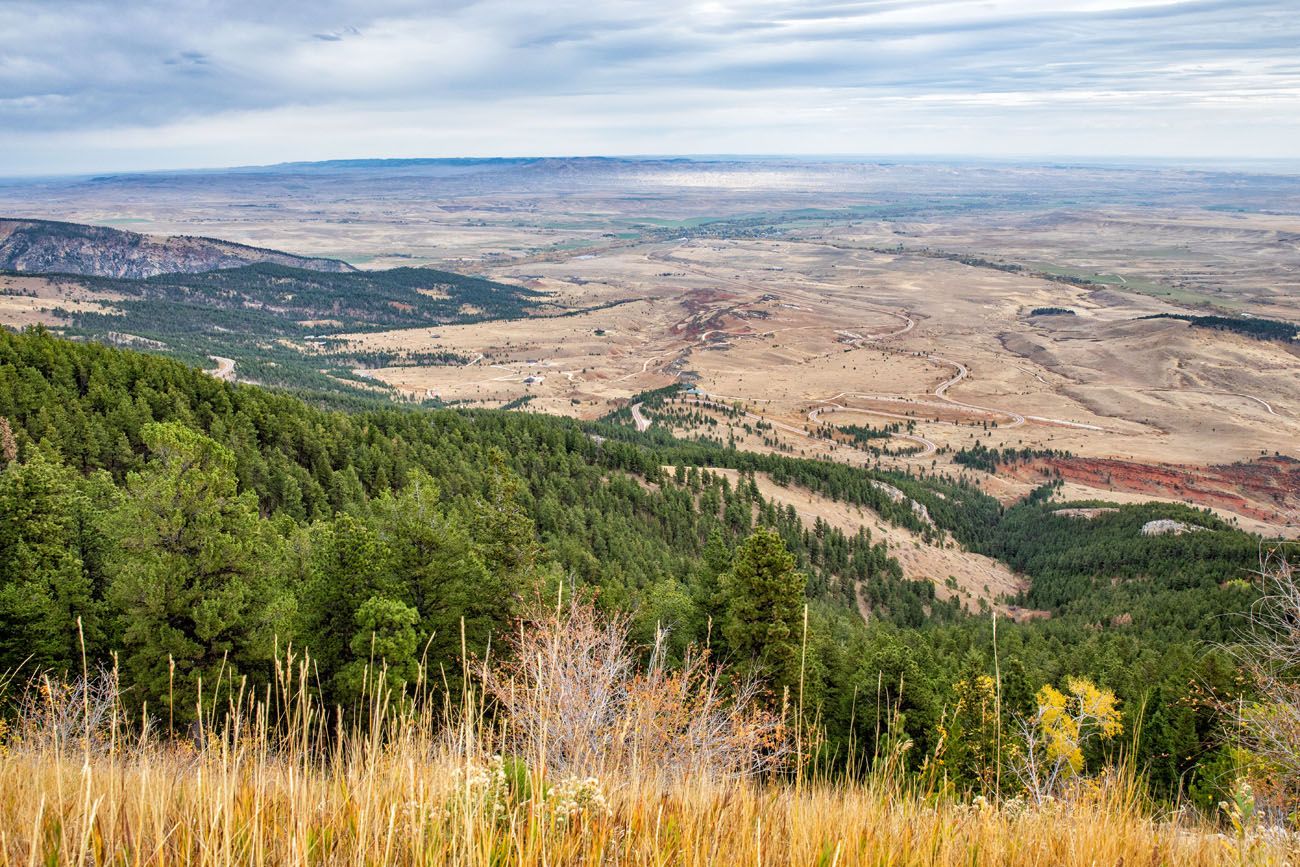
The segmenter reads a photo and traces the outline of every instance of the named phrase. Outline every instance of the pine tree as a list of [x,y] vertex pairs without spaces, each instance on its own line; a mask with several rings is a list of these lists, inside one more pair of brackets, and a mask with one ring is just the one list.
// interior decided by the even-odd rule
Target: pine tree
[[415,472],[403,492],[383,496],[372,504],[372,521],[387,550],[388,569],[394,580],[393,596],[412,606],[418,615],[418,637],[429,658],[444,664],[457,660],[461,654],[462,622],[466,646],[471,653],[484,653],[491,636],[507,630],[528,577],[520,571],[489,570],[465,526],[440,505],[438,485],[424,472]]
[[524,487],[520,479],[506,467],[506,453],[494,447],[490,453],[486,496],[479,501],[472,521],[476,529],[476,536],[489,569],[502,576],[508,575],[523,576],[533,574],[542,548],[537,541],[535,527],[522,502]]
[[382,678],[386,689],[398,695],[415,682],[418,672],[418,641],[415,627],[419,619],[419,612],[398,600],[382,596],[373,596],[361,605],[354,614],[355,630],[348,645],[353,658],[338,675],[339,691],[345,700],[354,703],[366,695],[376,696],[376,687]]
[[722,632],[731,654],[740,661],[745,661],[777,690],[797,686],[799,678],[799,657],[806,576],[796,570],[794,559],[775,530],[763,528],[754,532],[736,550],[730,571],[723,575],[721,582],[725,605]]
[[136,685],[138,701],[148,701],[155,714],[166,706],[169,718],[181,723],[193,719],[200,678],[209,703],[219,687],[230,688],[241,674],[255,673],[270,660],[277,634],[284,638],[292,603],[277,572],[280,561],[277,538],[258,517],[255,495],[237,493],[232,452],[179,423],[150,423],[141,432],[152,457],[142,472],[128,475],[125,498],[111,521],[117,549],[111,564],[110,598],[122,622],[122,665],[128,681]]
[[99,608],[85,558],[96,558],[95,544],[85,524],[90,518],[90,502],[79,490],[77,476],[38,451],[25,463],[12,463],[0,473],[0,671],[11,670],[25,663],[36,669],[66,670],[80,665],[81,639],[76,621],[81,617],[89,647],[93,648],[99,636]]
[[339,679],[346,666],[355,659],[350,643],[356,628],[356,612],[371,597],[397,598],[400,592],[388,569],[388,551],[374,529],[358,516],[341,513],[333,521],[314,524],[309,536],[311,580],[302,595],[300,632],[323,682],[329,700],[341,700],[350,687]]

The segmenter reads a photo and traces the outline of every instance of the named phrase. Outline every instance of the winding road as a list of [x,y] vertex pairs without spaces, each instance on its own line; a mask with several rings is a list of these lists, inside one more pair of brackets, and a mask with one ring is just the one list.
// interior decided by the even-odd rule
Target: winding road
[[[809,411],[807,415],[810,421],[817,423],[822,412],[855,412],[872,415],[884,415],[901,419],[914,420],[911,417],[868,410],[858,409],[831,402],[828,406],[815,408]],[[937,450],[937,444],[921,435],[896,433],[891,437],[915,442],[922,447],[922,451],[915,454],[897,456],[912,459],[921,459],[934,454]]]
[[946,395],[947,390],[968,377],[970,370],[962,363],[935,355],[928,355],[929,360],[954,366],[957,370],[956,374],[936,387],[932,393],[936,397],[954,406],[986,413],[1008,415],[1012,420],[1011,424],[1005,426],[1004,429],[1012,429],[1025,424],[1025,416],[1019,414],[1012,411],[992,408],[958,401]]
[[[854,392],[842,392],[816,402],[866,414],[909,420],[917,420],[914,416],[873,409],[845,407],[834,402],[844,397],[856,397],[874,401],[898,403],[914,406],[941,408],[948,406],[989,414],[1006,416],[1012,421],[1000,427],[1005,430],[1013,429],[1024,425],[1027,420],[1049,425],[1096,431],[1107,431],[1101,426],[1047,417],[1024,415],[1013,411],[984,406],[956,400],[946,395],[949,389],[969,377],[969,369],[962,363],[933,354],[926,357],[931,361],[952,366],[957,370],[955,374],[935,387],[931,394],[943,402],[916,400],[890,395]],[[813,410],[808,417],[815,420],[814,414],[818,410]]]
[[228,382],[236,382],[235,369],[236,363],[234,359],[214,355],[210,355],[209,358],[217,363],[216,369],[209,372],[213,377]]
[[[1049,417],[1026,415],[1013,411],[967,403],[947,396],[947,391],[968,377],[970,371],[963,363],[932,354],[927,356],[930,360],[955,367],[957,373],[936,387],[931,394],[944,403],[916,401],[896,396],[855,393],[850,395],[867,399],[905,403],[912,405],[941,407],[946,405],[988,414],[1005,416],[1011,420],[1002,429],[1014,429],[1030,421],[1042,424],[1089,431],[1108,432],[1108,428],[1090,424]],[[863,336],[852,326],[836,330],[836,334],[846,337],[856,346],[898,337],[915,329],[916,321],[906,313],[870,307],[875,312],[895,317],[903,321],[904,325],[898,330],[887,334]],[[690,272],[713,279],[718,282],[761,292],[779,299],[787,297],[780,293],[742,281],[724,279],[670,253],[649,256],[653,260],[670,262]],[[914,417],[860,409],[856,411],[884,416],[909,419]],[[759,336],[798,329],[823,326],[798,326],[790,329],[774,329]],[[1271,413],[1276,414],[1266,402],[1249,395],[1239,395],[1259,402]],[[828,403],[851,393],[843,393],[819,402]],[[1039,374],[1032,373],[1040,382],[1046,382]]]
[[1276,416],[1281,415],[1276,412],[1271,404],[1263,399],[1252,395],[1242,393],[1230,392],[1222,392],[1224,394],[1241,397],[1258,403],[1264,407],[1268,414]]

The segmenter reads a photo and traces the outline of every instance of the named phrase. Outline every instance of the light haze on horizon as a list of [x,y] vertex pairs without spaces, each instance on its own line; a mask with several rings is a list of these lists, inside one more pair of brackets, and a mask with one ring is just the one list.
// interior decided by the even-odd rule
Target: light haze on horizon
[[5,0],[0,12],[0,176],[185,168],[345,158],[661,154],[851,154],[1037,158],[1236,160],[1295,158],[1300,152],[1300,15],[1288,0],[1061,0],[862,0],[678,2],[524,2],[520,0],[323,0],[310,4],[219,0],[191,7],[159,0]]

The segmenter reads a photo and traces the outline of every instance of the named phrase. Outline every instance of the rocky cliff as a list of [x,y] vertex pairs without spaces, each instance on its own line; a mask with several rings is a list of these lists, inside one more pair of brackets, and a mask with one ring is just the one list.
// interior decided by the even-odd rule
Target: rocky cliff
[[355,270],[340,260],[306,257],[209,238],[184,236],[158,237],[104,227],[32,219],[0,219],[0,270],[35,273],[59,273],[135,279],[166,273],[194,273],[267,262],[320,271],[339,272]]

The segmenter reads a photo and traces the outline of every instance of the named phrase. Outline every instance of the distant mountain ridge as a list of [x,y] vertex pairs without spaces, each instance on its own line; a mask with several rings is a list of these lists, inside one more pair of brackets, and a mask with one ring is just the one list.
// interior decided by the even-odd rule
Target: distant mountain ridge
[[191,236],[152,236],[113,228],[38,219],[0,218],[0,270],[30,273],[57,273],[116,278],[139,279],[170,273],[198,273],[259,263],[271,263],[317,271],[337,273],[355,271],[352,266],[339,260],[303,256],[211,238]]

